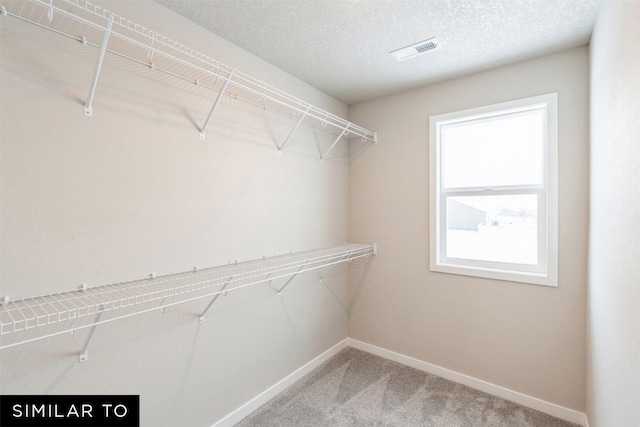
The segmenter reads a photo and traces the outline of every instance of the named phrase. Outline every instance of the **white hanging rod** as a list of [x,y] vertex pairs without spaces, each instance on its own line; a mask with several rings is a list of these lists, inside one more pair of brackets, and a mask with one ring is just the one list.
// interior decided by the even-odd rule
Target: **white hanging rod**
[[[156,53],[172,62],[184,66],[218,80],[225,80],[235,87],[255,95],[263,102],[267,100],[289,108],[296,116],[300,115],[314,119],[324,127],[329,125],[342,131],[345,137],[349,135],[359,137],[365,142],[377,143],[376,133],[354,124],[342,118],[303,101],[287,93],[226,65],[182,44],[87,1],[81,0],[56,0],[57,3],[72,5],[92,19],[85,18],[64,9],[51,2],[45,2],[41,0],[27,0],[41,8],[40,17],[34,16],[35,11],[24,8],[2,6],[2,15],[12,16],[63,35],[78,39],[77,35],[72,34],[68,29],[71,25],[66,25],[63,29],[54,27],[54,22],[62,16],[93,29],[110,35],[145,50],[150,58]],[[124,58],[133,59],[129,56],[108,48],[107,51],[118,54]],[[118,28],[128,31],[130,36],[117,31]],[[105,19],[104,23],[91,21],[96,18]],[[139,36],[144,41],[136,40],[133,36]],[[164,51],[160,48],[167,48],[174,53]],[[183,55],[186,59],[178,57],[175,53]],[[237,98],[242,101],[252,103],[245,99]],[[113,27],[109,28],[111,20],[113,20]],[[168,72],[173,75],[180,76],[178,73]],[[153,67],[153,62],[145,65]],[[95,46],[95,43],[85,43]],[[316,124],[310,124],[317,128]]]
[[[285,278],[291,278],[303,273],[377,254],[376,245],[346,244],[340,246],[269,257],[243,262],[234,261],[224,265],[155,277],[93,287],[83,285],[81,289],[15,300],[5,296],[0,306],[0,336],[21,333],[24,335],[9,343],[0,345],[0,350],[43,339],[146,313],[200,299],[217,296],[232,291]],[[68,328],[51,332],[44,327],[59,324],[70,322]],[[73,325],[74,320],[94,316],[94,320],[86,324]],[[41,328],[42,332],[30,337],[23,334],[29,331],[36,331]],[[279,293],[290,281],[275,291]],[[86,343],[83,354],[86,361]],[[108,318],[102,318],[103,314],[110,314]]]

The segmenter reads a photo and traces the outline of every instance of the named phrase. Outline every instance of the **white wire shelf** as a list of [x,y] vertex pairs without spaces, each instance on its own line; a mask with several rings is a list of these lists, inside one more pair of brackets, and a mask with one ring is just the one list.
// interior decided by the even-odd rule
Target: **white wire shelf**
[[222,63],[185,45],[85,0],[1,0],[0,9],[3,17],[14,17],[99,49],[98,59],[84,110],[85,115],[92,116],[92,103],[105,53],[113,54],[218,93],[204,124],[200,128],[200,138],[204,140],[206,129],[222,97],[227,96],[293,119],[295,125],[285,140],[277,144],[279,152],[283,150],[298,127],[303,124],[331,133],[337,138],[330,148],[320,155],[323,160],[341,139],[358,138],[367,143],[377,143],[377,137],[375,133],[295,97],[285,92]]
[[[94,287],[85,287],[70,291],[14,300],[5,296],[0,306],[0,337],[11,335],[23,335],[4,343],[0,343],[0,350],[35,341],[87,328],[93,328],[97,325],[157,310],[163,311],[168,307],[205,298],[212,299],[200,316],[200,321],[204,321],[204,316],[220,294],[266,283],[271,285],[278,294],[298,275],[308,271],[326,268],[321,279],[336,265],[376,254],[376,245],[354,244],[343,245],[240,262],[236,261],[224,265],[161,276]],[[92,329],[84,348],[82,361],[86,360],[86,345],[91,337]],[[49,328],[53,325],[64,326],[52,332]],[[85,323],[73,324],[84,317]]]

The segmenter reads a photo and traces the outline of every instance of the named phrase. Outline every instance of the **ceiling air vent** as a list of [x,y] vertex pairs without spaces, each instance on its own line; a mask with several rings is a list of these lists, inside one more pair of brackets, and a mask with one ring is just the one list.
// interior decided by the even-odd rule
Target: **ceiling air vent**
[[434,37],[390,52],[391,55],[399,62],[415,57],[440,48],[440,45],[437,38]]

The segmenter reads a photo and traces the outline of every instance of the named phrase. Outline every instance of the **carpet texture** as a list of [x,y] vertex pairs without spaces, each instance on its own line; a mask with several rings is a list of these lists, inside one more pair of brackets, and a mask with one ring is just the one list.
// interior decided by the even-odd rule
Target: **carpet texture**
[[414,426],[427,427],[578,427],[576,425],[465,386],[353,348],[347,348],[339,353],[238,423],[235,427],[313,427],[328,426],[351,427],[409,427]]

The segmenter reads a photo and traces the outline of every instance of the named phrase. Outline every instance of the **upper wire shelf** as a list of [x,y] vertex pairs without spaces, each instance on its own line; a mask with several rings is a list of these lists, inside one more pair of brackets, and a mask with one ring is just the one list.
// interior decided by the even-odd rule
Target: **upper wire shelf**
[[[84,286],[76,290],[13,300],[6,295],[0,305],[0,337],[12,335],[17,337],[6,343],[0,343],[0,350],[86,328],[92,328],[80,360],[86,360],[86,347],[96,325],[157,310],[163,311],[168,307],[209,297],[211,301],[200,315],[200,321],[204,321],[205,314],[221,294],[265,283],[271,285],[278,294],[298,275],[308,271],[326,268],[319,278],[323,279],[331,269],[339,264],[376,255],[376,245],[346,244],[331,247],[268,257],[243,262],[235,261],[225,265],[154,277],[94,287]],[[271,284],[280,279],[288,279],[283,283]]]
[[304,101],[214,59],[179,42],[85,0],[1,0],[0,11],[3,16],[11,16],[95,47],[99,48],[99,55],[85,108],[85,115],[92,116],[92,103],[105,53],[113,54],[216,92],[217,97],[206,120],[200,129],[200,137],[204,139],[207,126],[222,96],[227,96],[296,120],[295,127],[283,142],[276,144],[281,152],[299,125],[304,124],[326,131],[337,137],[331,147],[320,157],[324,159],[342,138],[358,138],[367,143],[377,143],[377,137],[375,133]]

